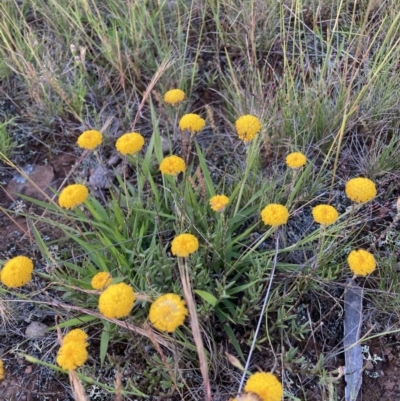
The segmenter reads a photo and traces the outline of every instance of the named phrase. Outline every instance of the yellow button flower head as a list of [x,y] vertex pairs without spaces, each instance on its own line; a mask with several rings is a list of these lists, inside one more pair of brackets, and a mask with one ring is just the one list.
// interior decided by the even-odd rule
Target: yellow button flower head
[[188,314],[188,311],[185,305],[185,301],[181,299],[179,295],[169,293],[171,294],[165,294],[161,296],[151,305],[149,313],[149,320],[156,329],[172,333],[180,326],[184,323],[185,318]]
[[86,186],[82,184],[73,184],[64,188],[60,194],[59,199],[59,205],[63,208],[67,209],[71,209],[77,206],[86,201],[89,194],[89,192]]
[[312,213],[314,220],[318,223],[322,225],[329,225],[335,223],[338,218],[339,215],[337,211],[333,206],[329,205],[321,204],[313,208]]
[[306,157],[303,153],[299,152],[294,152],[289,154],[286,158],[286,162],[287,166],[293,169],[297,169],[305,165],[307,161]]
[[182,102],[185,98],[185,92],[179,89],[173,89],[168,91],[167,91],[164,96],[164,100],[167,104],[175,106],[176,105]]
[[112,279],[110,273],[106,272],[99,272],[93,277],[91,281],[91,285],[93,289],[100,290],[107,286],[111,283]]
[[369,252],[362,249],[358,249],[360,250],[355,250],[351,251],[348,257],[348,263],[351,270],[356,274],[361,276],[365,276],[371,273],[375,270],[376,266],[376,261],[374,255]]
[[32,260],[25,256],[17,256],[7,261],[0,272],[0,279],[2,283],[6,286],[10,288],[15,288],[23,286],[28,283],[31,279],[34,266]]
[[102,139],[103,137],[101,133],[99,131],[95,130],[90,130],[83,132],[78,138],[77,142],[78,146],[82,148],[91,150],[95,148],[102,143]]
[[253,140],[254,138],[261,129],[261,124],[258,118],[252,115],[245,115],[238,118],[235,123],[236,130],[238,135],[240,139],[246,142]]
[[377,192],[376,187],[374,182],[367,178],[358,177],[360,178],[354,178],[350,180],[346,183],[345,190],[347,197],[351,200],[357,203],[365,203],[371,201],[376,196]]
[[56,357],[56,361],[59,366],[64,369],[70,370],[74,370],[78,367],[82,366],[86,361],[88,357],[87,347],[87,343],[82,342],[78,341],[73,341],[65,343],[61,346]]
[[276,227],[287,223],[289,215],[288,209],[284,206],[279,204],[268,204],[261,212],[261,217],[265,225],[270,225]]
[[4,364],[2,360],[0,360],[0,380],[3,380],[5,376],[4,369]]
[[191,254],[197,251],[199,247],[199,243],[197,238],[191,234],[184,233],[177,236],[173,239],[171,246],[171,250],[172,254],[181,257],[187,257]]
[[197,114],[186,114],[180,119],[179,124],[179,126],[182,131],[188,131],[192,134],[199,132],[204,128],[205,124],[205,120],[202,118]]
[[212,197],[209,202],[211,209],[217,212],[223,212],[225,208],[229,203],[229,198],[225,195],[216,195]]
[[178,173],[183,172],[186,170],[186,166],[185,162],[182,158],[178,156],[173,155],[171,156],[165,157],[160,164],[160,170],[162,174],[173,175],[171,176],[176,176]]
[[117,140],[116,144],[116,148],[121,154],[126,155],[132,155],[136,153],[141,150],[145,142],[144,138],[141,134],[134,132],[130,133],[127,133],[123,135]]
[[84,330],[80,329],[73,329],[64,336],[62,344],[64,345],[68,343],[82,343],[86,345],[87,346],[88,345],[86,341],[88,337],[88,336]]
[[263,401],[281,401],[283,396],[283,388],[281,382],[273,374],[265,372],[259,372],[250,376],[245,386],[245,391],[249,393],[255,393]]
[[133,307],[135,299],[135,295],[132,287],[124,283],[119,283],[111,285],[105,289],[99,298],[99,310],[105,317],[110,318],[120,318],[128,316]]

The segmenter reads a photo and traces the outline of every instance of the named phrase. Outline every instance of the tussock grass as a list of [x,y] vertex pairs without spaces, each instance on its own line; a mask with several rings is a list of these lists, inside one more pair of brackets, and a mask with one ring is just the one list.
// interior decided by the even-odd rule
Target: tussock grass
[[[362,341],[399,331],[397,311],[399,284],[397,273],[399,175],[399,33],[400,5],[390,0],[316,2],[312,0],[275,1],[179,0],[173,1],[11,0],[0,3],[0,156],[4,165],[20,166],[19,149],[44,148],[50,160],[63,152],[77,154],[77,162],[67,180],[88,183],[84,171],[101,166],[112,171],[114,180],[110,188],[95,190],[84,207],[65,212],[47,195],[45,202],[20,196],[31,206],[23,215],[29,223],[29,237],[45,268],[36,268],[37,285],[49,288],[45,298],[35,291],[31,302],[51,306],[60,318],[52,330],[80,326],[89,331],[94,344],[90,363],[70,378],[79,400],[85,397],[80,383],[99,386],[110,399],[147,396],[202,399],[235,397],[241,376],[222,354],[234,355],[244,367],[248,354],[254,352],[248,370],[272,370],[279,376],[290,399],[341,399],[342,337],[340,321],[346,279],[353,277],[345,261],[350,250],[360,246],[374,253],[379,267],[373,275],[357,280],[365,291],[366,321],[377,321],[388,315],[390,323],[365,334]],[[107,320],[96,311],[98,294],[90,289],[90,280],[97,271],[110,271],[115,282],[129,282],[141,298],[128,320]],[[186,295],[194,319],[172,335],[158,333],[146,323],[149,302],[167,291]],[[379,196],[370,203],[354,208],[344,194],[346,180],[361,175],[376,181]],[[201,248],[179,272],[176,259],[170,255],[170,243],[176,234],[188,231],[199,237]],[[141,154],[108,164],[114,155],[115,138],[130,130],[144,134],[147,143]],[[289,223],[277,231],[263,225],[258,214],[267,203],[282,203],[290,209]],[[246,145],[236,139],[234,120],[246,113],[259,117],[263,128],[256,140]],[[189,164],[186,174],[177,180],[160,175],[158,167],[165,154],[181,154]],[[77,135],[89,128],[99,129],[106,137],[100,151],[82,153],[75,145]],[[208,121],[205,130],[193,138],[186,137],[178,129],[179,117],[188,112],[198,113]],[[331,203],[340,213],[339,221],[323,230],[312,220],[311,208],[320,203]],[[294,150],[305,153],[309,163],[297,172],[285,167],[285,156]],[[222,192],[232,199],[223,216],[209,210],[208,198]],[[186,100],[175,109],[164,104],[161,96],[172,87],[186,92]],[[128,379],[120,376],[103,383],[96,379],[99,368],[135,371]],[[7,292],[1,287],[0,316],[7,327]],[[64,238],[45,238],[39,227],[59,228]],[[60,368],[39,356],[33,360],[57,372]],[[124,360],[117,344],[123,344],[131,360]],[[10,346],[5,355],[11,358],[16,349]],[[25,301],[25,292],[13,294]],[[258,321],[262,328],[255,338]],[[11,255],[0,255],[4,263]],[[62,251],[54,255],[53,245]],[[273,279],[268,298],[265,294]]]

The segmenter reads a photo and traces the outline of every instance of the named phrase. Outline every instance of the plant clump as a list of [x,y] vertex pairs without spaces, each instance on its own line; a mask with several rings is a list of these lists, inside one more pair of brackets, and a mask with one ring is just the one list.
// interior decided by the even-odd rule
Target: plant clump
[[34,267],[33,263],[31,259],[25,256],[17,256],[7,261],[0,272],[0,280],[3,284],[9,288],[14,288],[21,287],[28,283],[32,278],[32,274]]
[[180,326],[183,324],[188,312],[185,301],[177,294],[170,293],[162,295],[153,302],[150,308],[149,319],[153,326],[158,330],[172,333]]

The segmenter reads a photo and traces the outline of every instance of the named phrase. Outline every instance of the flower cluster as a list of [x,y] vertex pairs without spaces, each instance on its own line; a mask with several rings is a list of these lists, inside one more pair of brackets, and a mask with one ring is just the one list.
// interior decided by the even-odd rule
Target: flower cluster
[[110,284],[112,280],[110,273],[106,272],[99,272],[92,278],[91,283],[92,288],[96,290],[102,290],[102,289]]
[[25,256],[17,256],[7,261],[0,272],[0,280],[3,284],[9,288],[15,288],[23,286],[28,283],[31,279],[34,266],[32,260]]
[[357,203],[366,203],[374,199],[377,193],[376,187],[374,182],[367,178],[358,177],[352,179],[347,182],[345,188],[345,192],[348,198],[353,201]]
[[185,301],[181,299],[178,295],[170,293],[171,294],[165,294],[161,296],[150,306],[149,319],[153,326],[158,330],[172,333],[180,326],[183,324],[185,319],[188,314],[188,311],[185,305]]
[[257,372],[259,373],[252,374],[247,381],[244,389],[246,393],[254,393],[259,397],[261,401],[281,401],[283,396],[283,388],[281,382],[273,374],[266,372]]
[[56,361],[59,366],[64,369],[69,370],[74,370],[84,364],[88,358],[87,346],[88,346],[87,340],[88,336],[83,330],[79,329],[74,329],[67,334],[64,338],[61,346],[57,354]]
[[186,166],[185,162],[182,158],[178,156],[173,155],[171,156],[165,157],[160,164],[159,168],[162,174],[170,175],[175,176],[181,172],[183,172],[186,170]]
[[171,251],[173,255],[180,257],[187,257],[191,254],[197,251],[199,247],[199,243],[197,238],[191,234],[183,233],[185,234],[181,234],[174,238],[171,244]]
[[102,135],[99,131],[95,130],[89,130],[84,132],[78,137],[77,142],[78,146],[84,149],[87,149],[92,150],[102,143],[103,136]]
[[73,184],[68,186],[62,190],[59,196],[59,203],[60,207],[67,209],[71,209],[85,202],[89,194],[89,192],[86,186],[82,184]]
[[167,104],[175,106],[176,105],[182,102],[185,98],[185,92],[179,89],[173,89],[168,91],[167,91],[164,96],[164,100]]
[[305,165],[307,161],[306,157],[303,153],[299,152],[294,152],[289,154],[286,158],[286,162],[287,166],[293,169],[297,169]]
[[261,212],[261,217],[265,225],[270,225],[276,227],[287,223],[289,216],[288,210],[285,206],[278,204],[268,204]]
[[225,208],[229,203],[229,198],[225,195],[215,195],[210,199],[209,203],[212,210],[218,212],[223,212]]
[[134,304],[135,298],[135,294],[132,287],[124,283],[120,283],[116,284],[113,284],[107,287],[102,293],[99,298],[99,310],[105,317],[110,318],[120,318],[128,316],[132,309]]
[[371,273],[375,270],[376,266],[376,261],[374,255],[369,252],[362,249],[357,250],[352,250],[348,257],[348,263],[350,268],[356,275],[365,276]]
[[118,138],[115,146],[118,152],[119,152],[123,155],[132,155],[136,153],[141,150],[145,142],[144,138],[141,134],[134,132],[130,133],[127,133]]
[[4,369],[4,364],[2,360],[0,360],[0,380],[3,380],[5,376]]
[[205,124],[205,120],[198,115],[196,114],[186,114],[180,119],[179,124],[179,126],[182,131],[188,131],[192,134],[199,132],[204,128]]
[[236,131],[240,139],[244,141],[244,142],[248,142],[254,139],[257,134],[261,129],[261,124],[258,118],[252,115],[245,115],[240,117],[236,120],[235,125]]
[[318,223],[322,225],[330,225],[334,223],[335,223],[338,218],[339,215],[337,211],[333,206],[329,205],[322,204],[316,206],[312,209],[312,213],[314,220]]

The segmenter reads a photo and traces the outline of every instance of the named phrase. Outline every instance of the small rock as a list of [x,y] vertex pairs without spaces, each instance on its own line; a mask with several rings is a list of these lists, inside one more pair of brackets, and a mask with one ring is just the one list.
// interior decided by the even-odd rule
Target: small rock
[[23,194],[30,197],[38,199],[43,199],[45,198],[43,193],[48,189],[54,178],[54,173],[53,168],[49,165],[40,166],[38,165],[29,165],[22,170],[29,179],[20,174],[16,174],[12,180],[8,184],[5,189],[5,191],[9,197],[15,201],[18,197],[18,194]]
[[25,331],[25,336],[32,339],[44,337],[48,328],[48,326],[42,323],[33,321],[27,327]]

